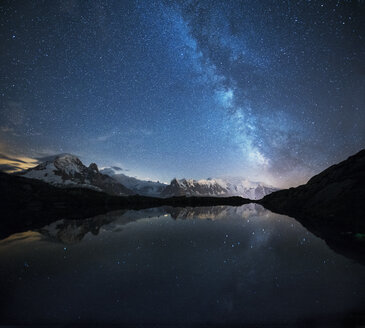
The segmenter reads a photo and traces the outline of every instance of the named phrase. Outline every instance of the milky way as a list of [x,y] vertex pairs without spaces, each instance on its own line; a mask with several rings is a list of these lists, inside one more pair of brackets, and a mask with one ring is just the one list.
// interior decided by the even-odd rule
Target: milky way
[[52,154],[68,152],[78,155],[86,163],[93,161],[101,166],[118,165],[139,177],[167,181],[174,177],[203,178],[225,176],[241,176],[283,187],[303,183],[314,174],[356,152],[365,146],[365,105],[364,32],[365,2],[359,1],[76,1],[2,2],[0,6],[0,36],[1,42],[0,65],[0,152],[5,155],[38,158]]

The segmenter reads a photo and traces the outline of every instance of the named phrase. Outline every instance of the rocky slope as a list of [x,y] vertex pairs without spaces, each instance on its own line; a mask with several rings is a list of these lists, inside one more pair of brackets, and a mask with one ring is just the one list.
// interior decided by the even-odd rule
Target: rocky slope
[[167,184],[151,181],[141,180],[134,177],[130,177],[122,173],[122,169],[115,167],[111,167],[109,168],[105,168],[100,170],[100,172],[109,176],[113,178],[131,190],[135,193],[140,195],[151,196],[156,196],[156,197],[160,196],[162,192],[167,186]]
[[258,182],[254,182],[238,177],[232,177],[213,179],[212,178],[199,180],[187,179],[174,179],[168,184],[158,182],[141,180],[133,177],[130,177],[122,173],[122,169],[115,167],[110,167],[100,170],[101,173],[109,175],[122,184],[136,193],[141,195],[159,197],[190,196],[200,196],[225,197],[238,196],[255,200],[263,198],[266,195],[279,189]]
[[161,195],[165,197],[178,196],[184,196],[182,195],[191,196],[223,196],[227,194],[227,190],[218,184],[213,180],[199,180],[199,181],[191,179],[173,179],[167,187],[162,191]]
[[104,168],[99,171],[97,165],[93,162],[88,168],[83,164],[78,157],[70,154],[63,154],[45,158],[45,161],[37,166],[16,174],[28,178],[40,180],[59,187],[79,187],[92,189],[109,193],[115,195],[129,195],[136,194],[144,196],[169,198],[168,197],[184,196],[211,197],[227,197],[238,196],[255,200],[259,199],[278,189],[256,182],[252,182],[242,178],[228,178],[195,180],[191,179],[173,179],[170,184],[152,181],[141,180],[134,177],[130,177],[122,173],[122,169],[115,167]]
[[264,197],[260,202],[267,208],[276,212],[283,213],[298,218],[305,218],[305,224],[325,222],[332,226],[344,226],[348,227],[349,231],[365,231],[365,148],[341,163],[332,166],[310,179],[307,184],[294,188],[278,191]]
[[97,165],[93,162],[88,168],[83,164],[78,157],[70,154],[63,154],[48,158],[48,160],[33,168],[17,174],[25,177],[40,180],[61,187],[82,187],[104,192],[115,195],[129,195],[134,194],[134,192],[109,176],[99,172]]
[[223,178],[219,179],[205,179],[201,180],[185,179],[173,179],[169,185],[165,187],[161,194],[164,197],[179,196],[183,195],[190,196],[211,196],[220,197],[239,196],[255,200],[263,198],[266,195],[278,189],[257,182],[253,182],[240,178]]

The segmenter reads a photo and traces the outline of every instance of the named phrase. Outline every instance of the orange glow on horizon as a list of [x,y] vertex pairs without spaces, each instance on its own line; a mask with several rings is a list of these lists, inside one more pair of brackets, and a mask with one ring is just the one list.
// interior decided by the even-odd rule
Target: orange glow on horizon
[[9,169],[5,169],[4,172],[8,173],[12,173],[17,172],[31,168],[36,166],[40,163],[37,159],[29,158],[31,157],[19,156],[6,156],[10,158],[0,158],[0,165],[8,165],[13,167]]

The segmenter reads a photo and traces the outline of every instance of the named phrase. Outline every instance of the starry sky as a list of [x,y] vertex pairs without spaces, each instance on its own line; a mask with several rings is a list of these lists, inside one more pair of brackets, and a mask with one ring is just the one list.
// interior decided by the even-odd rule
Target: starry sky
[[100,167],[115,165],[123,168],[128,175],[168,182],[173,177],[205,178],[209,177],[240,176],[281,187],[294,186],[305,182],[315,174],[365,147],[365,53],[364,32],[365,1],[240,1],[236,0],[128,1],[56,1],[1,1],[0,8],[0,150],[2,159],[13,158],[25,163],[35,163],[38,158],[64,152],[77,154],[85,164],[96,162]]

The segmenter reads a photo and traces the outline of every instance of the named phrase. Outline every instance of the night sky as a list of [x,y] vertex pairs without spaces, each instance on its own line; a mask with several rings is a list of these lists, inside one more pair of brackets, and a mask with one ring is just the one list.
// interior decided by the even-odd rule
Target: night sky
[[174,177],[200,178],[230,176],[240,176],[282,187],[298,185],[330,165],[342,160],[365,147],[365,74],[364,59],[365,1],[359,1],[146,1],[1,1],[0,8],[0,151],[3,157],[37,158],[64,152],[77,154],[85,164],[96,162],[100,167],[114,165],[122,167],[128,175],[169,182]]

